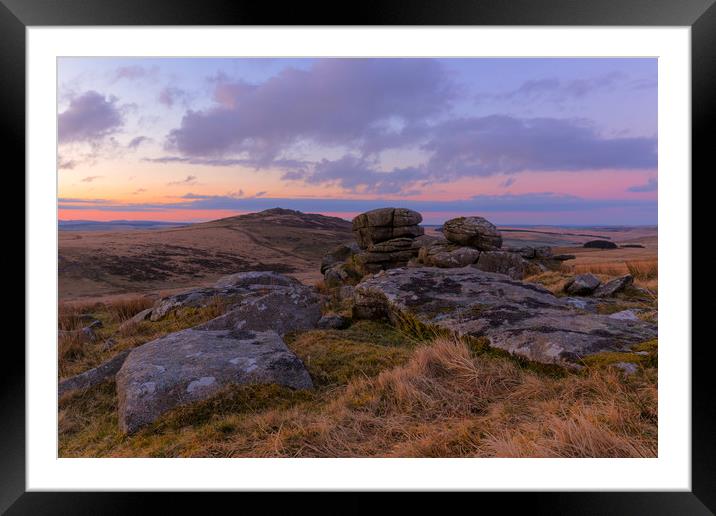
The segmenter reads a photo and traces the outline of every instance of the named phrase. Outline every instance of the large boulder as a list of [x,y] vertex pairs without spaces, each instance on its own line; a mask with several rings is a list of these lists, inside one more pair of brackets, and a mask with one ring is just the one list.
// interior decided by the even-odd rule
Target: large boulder
[[480,256],[480,251],[474,248],[456,245],[445,240],[421,248],[418,255],[418,261],[424,265],[445,268],[457,268],[466,266],[475,263]]
[[259,296],[247,296],[233,308],[220,316],[196,327],[196,329],[211,330],[237,330],[265,331],[272,330],[281,335],[294,331],[306,330],[314,328],[321,316],[320,301],[315,289],[302,285],[298,285],[288,289],[275,290]]
[[588,273],[586,274],[580,274],[568,279],[563,288],[565,292],[571,295],[591,295],[599,286],[601,282],[597,277],[592,274]]
[[380,208],[366,212],[355,217],[352,222],[353,233],[360,248],[365,249],[372,245],[389,240],[403,237],[414,238],[424,234],[423,228],[418,225],[422,220],[420,213],[404,208]]
[[633,284],[634,277],[630,274],[628,274],[609,281],[601,285],[594,291],[593,295],[596,297],[610,297],[622,291]]
[[253,289],[269,287],[290,287],[302,284],[297,279],[272,271],[251,271],[247,272],[241,272],[225,276],[216,281],[214,287],[217,289],[235,289],[242,288]]
[[134,349],[126,358],[116,377],[119,411],[119,422],[121,430],[126,433],[133,433],[143,426],[151,423],[166,412],[179,406],[206,399],[227,386],[261,383],[274,383],[297,389],[312,388],[312,381],[301,360],[290,351],[277,333],[272,331],[260,332],[230,330],[210,331],[187,329],[155,340]]
[[505,275],[481,271],[472,266],[459,269],[445,269],[434,267],[402,268],[385,271],[363,280],[355,289],[353,315],[355,319],[387,317],[397,322],[402,314],[409,314],[425,324],[444,328],[461,335],[486,336],[494,346],[539,362],[578,366],[582,357],[604,351],[626,351],[634,344],[657,336],[656,325],[642,321],[621,320],[578,310],[540,285],[516,281]]
[[500,249],[502,244],[502,238],[501,234],[494,225],[482,217],[474,216],[469,217],[459,217],[446,221],[443,226],[443,233],[447,240],[460,245],[470,246],[483,251],[490,251]]
[[142,312],[141,319],[148,319],[152,321],[159,321],[175,310],[186,307],[205,307],[219,300],[228,308],[241,303],[248,297],[256,297],[272,291],[286,292],[289,296],[294,291],[309,288],[302,285],[297,279],[272,271],[253,271],[238,273],[222,277],[211,287],[197,288],[184,292],[159,299],[148,312]]
[[479,269],[488,272],[494,272],[508,275],[514,279],[522,279],[527,276],[540,273],[542,270],[535,260],[528,260],[524,258],[518,253],[499,251],[487,251],[480,254],[479,259],[474,266]]

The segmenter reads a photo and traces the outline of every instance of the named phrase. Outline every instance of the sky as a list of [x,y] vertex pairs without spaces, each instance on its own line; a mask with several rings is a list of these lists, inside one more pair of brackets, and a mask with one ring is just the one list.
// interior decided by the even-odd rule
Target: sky
[[58,62],[58,208],[60,220],[146,220],[196,222],[278,207],[350,218],[363,211],[384,206],[407,207],[422,212],[426,224],[438,224],[455,216],[480,215],[497,224],[626,225],[657,224],[657,59],[593,58],[352,59],[162,58],[61,58]]

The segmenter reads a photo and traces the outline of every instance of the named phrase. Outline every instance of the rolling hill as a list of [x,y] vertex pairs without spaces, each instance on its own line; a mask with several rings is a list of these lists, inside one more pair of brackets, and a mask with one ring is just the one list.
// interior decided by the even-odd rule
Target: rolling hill
[[141,292],[169,291],[209,283],[219,277],[233,272],[255,270],[273,270],[290,274],[308,283],[320,279],[319,262],[325,252],[340,243],[352,240],[351,223],[340,218],[276,208],[259,212],[174,228],[145,230],[133,229],[125,231],[60,231],[59,236],[59,299],[69,299]]

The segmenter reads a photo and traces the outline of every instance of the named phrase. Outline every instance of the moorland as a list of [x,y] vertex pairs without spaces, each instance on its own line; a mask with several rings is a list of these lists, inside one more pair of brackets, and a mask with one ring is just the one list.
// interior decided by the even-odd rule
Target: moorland
[[[445,228],[418,226],[420,216],[407,213],[404,224],[393,211],[389,225],[369,216],[360,228],[341,218],[277,209],[197,224],[149,229],[64,230],[59,233],[58,414],[60,457],[350,457],[373,456],[428,457],[652,457],[657,455],[658,297],[657,227],[504,226],[493,230],[501,237],[500,245],[444,238]],[[207,342],[231,342],[231,374],[242,381],[225,381],[213,363],[208,374]],[[265,363],[239,353],[257,342],[272,342],[281,360]],[[584,248],[583,243],[596,239],[615,242],[615,249]],[[177,357],[176,344],[196,347]],[[617,285],[604,295],[598,293],[608,285]],[[486,236],[484,225],[474,235]],[[583,329],[570,334],[572,324]]]

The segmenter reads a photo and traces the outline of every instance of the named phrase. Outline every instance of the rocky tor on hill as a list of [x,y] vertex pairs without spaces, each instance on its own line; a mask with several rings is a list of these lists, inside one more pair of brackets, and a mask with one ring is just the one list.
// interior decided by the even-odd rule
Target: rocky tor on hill
[[353,231],[357,242],[343,244],[324,256],[321,269],[324,275],[325,284],[330,288],[339,288],[344,285],[355,285],[363,276],[400,267],[433,266],[443,268],[456,268],[473,265],[482,270],[506,274],[515,279],[519,279],[548,270],[558,269],[561,261],[573,259],[574,255],[553,255],[550,247],[532,247],[502,248],[502,236],[496,226],[481,216],[459,217],[446,221],[441,229],[445,237],[431,237],[423,234],[423,229],[418,225],[423,219],[419,213],[403,208],[382,208],[361,214],[353,219]]

